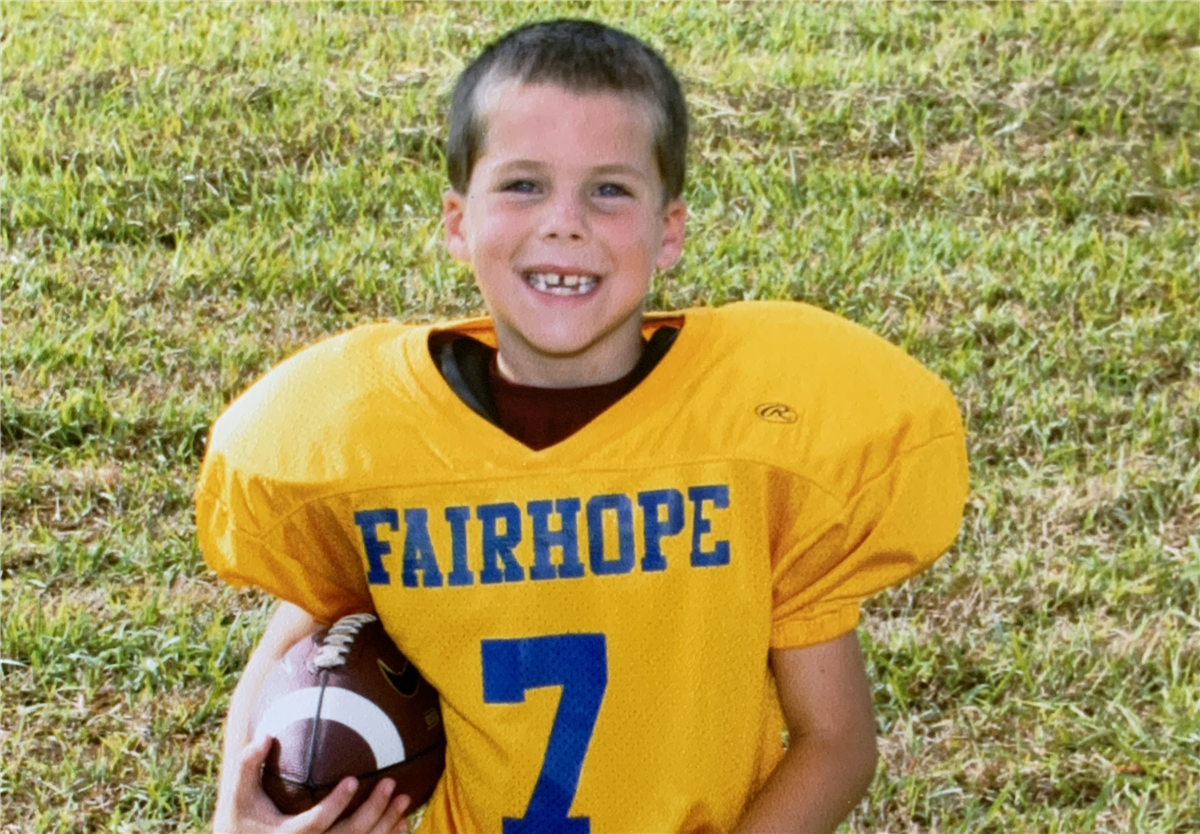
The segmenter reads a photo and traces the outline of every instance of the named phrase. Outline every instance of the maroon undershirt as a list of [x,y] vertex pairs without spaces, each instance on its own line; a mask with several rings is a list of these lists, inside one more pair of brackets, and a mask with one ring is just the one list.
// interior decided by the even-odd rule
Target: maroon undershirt
[[586,425],[635,387],[637,368],[622,378],[605,384],[575,388],[543,388],[512,383],[501,376],[495,355],[489,367],[489,381],[501,428],[508,434],[533,450],[540,450],[562,441]]

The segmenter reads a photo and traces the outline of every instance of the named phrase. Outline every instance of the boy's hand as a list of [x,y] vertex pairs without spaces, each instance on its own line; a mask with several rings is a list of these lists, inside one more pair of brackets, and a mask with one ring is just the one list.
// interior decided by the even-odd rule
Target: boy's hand
[[409,797],[402,795],[392,796],[395,785],[391,779],[382,779],[366,801],[347,819],[336,822],[354,795],[358,785],[353,778],[344,779],[326,798],[309,810],[299,815],[289,816],[281,814],[261,786],[261,769],[270,748],[271,738],[267,737],[244,748],[237,763],[237,782],[228,807],[218,809],[214,827],[216,834],[256,834],[268,832],[287,834],[400,834],[409,831],[404,817],[410,803]]
[[261,787],[261,769],[270,748],[269,738],[254,742],[251,733],[251,716],[263,682],[269,671],[293,645],[319,629],[320,625],[304,611],[288,603],[282,603],[272,618],[235,689],[226,721],[222,769],[214,826],[215,834],[258,834],[262,832],[352,834],[391,834],[409,831],[404,819],[410,803],[408,796],[392,796],[394,781],[383,779],[365,802],[347,819],[335,823],[354,795],[357,786],[352,779],[343,780],[322,802],[303,814],[288,817],[280,812]]

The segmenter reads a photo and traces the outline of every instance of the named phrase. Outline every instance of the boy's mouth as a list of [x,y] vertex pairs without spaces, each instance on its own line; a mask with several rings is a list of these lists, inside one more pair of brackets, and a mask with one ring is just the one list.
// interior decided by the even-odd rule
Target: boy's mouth
[[584,295],[592,291],[599,282],[598,277],[592,275],[576,274],[562,274],[543,272],[529,272],[524,275],[526,282],[537,291],[557,296],[577,296]]

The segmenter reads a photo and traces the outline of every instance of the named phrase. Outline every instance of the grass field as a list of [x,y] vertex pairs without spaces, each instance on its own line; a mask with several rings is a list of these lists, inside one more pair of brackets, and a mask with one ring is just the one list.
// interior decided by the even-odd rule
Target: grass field
[[227,590],[206,572],[195,543],[190,499],[208,428],[225,404],[280,358],[322,336],[371,319],[430,320],[480,311],[471,276],[443,253],[438,222],[446,93],[467,56],[514,23],[563,13],[596,17],[624,26],[660,47],[685,78],[696,132],[687,194],[691,237],[682,263],[655,284],[654,308],[758,298],[800,298],[857,320],[906,348],[952,384],[968,420],[973,488],[960,541],[930,573],[867,603],[863,637],[875,688],[883,761],[870,794],[846,826],[851,831],[1200,831],[1200,4],[725,5],[172,4],[3,2],[0,30],[0,284],[3,330],[0,832],[106,832],[203,830],[212,811],[223,709],[271,606],[260,594]]

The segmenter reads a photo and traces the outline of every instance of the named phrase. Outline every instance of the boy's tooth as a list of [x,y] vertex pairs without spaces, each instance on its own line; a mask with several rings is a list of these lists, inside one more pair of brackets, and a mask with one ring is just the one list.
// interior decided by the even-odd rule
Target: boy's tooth
[[542,292],[559,296],[576,295],[585,294],[593,288],[597,281],[594,276],[584,275],[562,275],[554,273],[529,273],[528,282],[536,289]]

